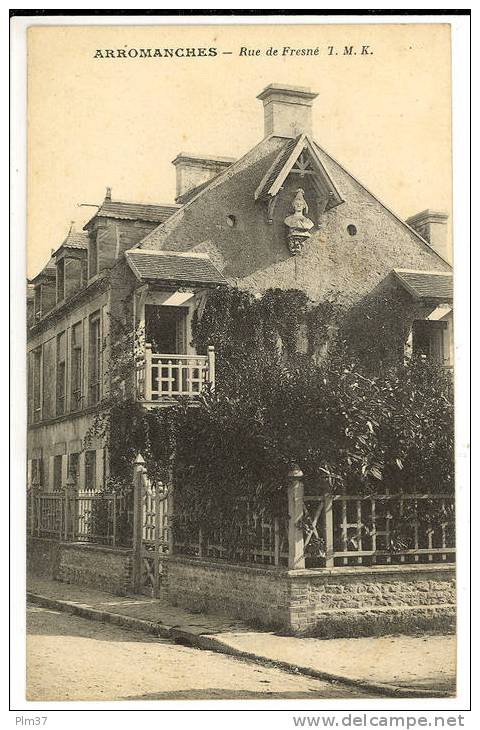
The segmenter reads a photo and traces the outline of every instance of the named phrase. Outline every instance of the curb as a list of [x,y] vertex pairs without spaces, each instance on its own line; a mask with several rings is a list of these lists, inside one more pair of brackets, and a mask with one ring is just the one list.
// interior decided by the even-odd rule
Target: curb
[[268,667],[277,667],[290,673],[299,674],[326,681],[338,683],[364,690],[375,692],[383,696],[401,698],[440,698],[453,696],[453,693],[430,690],[424,690],[361,680],[318,670],[291,662],[276,660],[232,647],[221,640],[207,634],[198,634],[185,627],[167,625],[112,612],[99,610],[68,601],[56,599],[27,591],[27,600],[36,605],[61,611],[87,619],[110,624],[187,644],[193,647],[224,654]]

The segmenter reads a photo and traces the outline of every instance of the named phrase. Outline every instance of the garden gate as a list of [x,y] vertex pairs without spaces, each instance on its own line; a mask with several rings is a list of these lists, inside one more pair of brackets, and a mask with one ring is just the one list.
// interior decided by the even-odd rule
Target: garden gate
[[139,454],[135,462],[134,481],[134,542],[133,546],[134,564],[134,584],[135,592],[157,597],[160,595],[163,566],[162,557],[171,551],[171,533],[168,516],[172,514],[172,492],[163,484],[150,479],[147,474],[143,457]]

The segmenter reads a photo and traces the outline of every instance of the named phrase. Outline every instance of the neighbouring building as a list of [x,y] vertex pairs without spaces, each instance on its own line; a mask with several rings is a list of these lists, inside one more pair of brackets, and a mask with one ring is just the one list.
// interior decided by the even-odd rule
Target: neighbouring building
[[[82,231],[71,230],[44,267],[28,284],[28,482],[39,481],[46,491],[60,490],[70,474],[84,491],[100,489],[110,471],[105,445],[93,436],[85,450],[84,439],[111,388],[128,396],[131,388],[146,405],[169,404],[179,393],[195,398],[205,380],[214,380],[214,353],[195,353],[190,336],[192,314],[210,288],[228,284],[260,293],[270,288],[302,289],[315,303],[335,294],[347,312],[378,296],[387,297],[402,320],[385,321],[386,342],[376,344],[398,357],[414,350],[449,368],[453,365],[452,271],[447,254],[447,214],[426,210],[403,222],[325,151],[312,135],[311,110],[316,94],[305,88],[271,84],[259,94],[265,117],[264,138],[238,160],[180,152],[173,161],[177,175],[175,203],[153,205],[112,200],[112,189]],[[131,365],[136,377],[121,382],[113,375],[111,330],[115,325],[133,336],[140,331],[143,338],[132,348]]]

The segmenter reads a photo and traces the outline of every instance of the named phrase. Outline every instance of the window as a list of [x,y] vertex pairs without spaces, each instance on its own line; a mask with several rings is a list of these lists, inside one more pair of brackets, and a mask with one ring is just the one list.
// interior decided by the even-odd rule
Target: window
[[68,457],[68,477],[73,479],[78,486],[79,480],[79,453],[71,453]]
[[70,410],[74,412],[80,410],[82,403],[82,362],[83,358],[82,335],[82,323],[80,322],[72,326],[71,335],[71,389]]
[[36,458],[31,460],[31,483],[37,485],[43,485],[43,463],[41,458]]
[[186,326],[187,308],[179,306],[165,306],[145,305],[145,325],[146,341],[152,345],[152,351],[156,353],[168,354],[169,353],[185,354],[187,345]]
[[419,357],[423,357],[430,361],[439,365],[443,365],[445,361],[444,342],[444,331],[447,327],[446,321],[432,320],[417,320],[413,322],[412,333],[412,339],[413,355]]
[[56,370],[56,415],[59,416],[65,413],[66,374],[66,333],[62,332],[57,337]]
[[96,450],[85,451],[85,491],[95,490],[96,484]]
[[350,236],[354,237],[357,233],[357,229],[355,225],[351,224],[347,226],[347,231]]
[[89,240],[89,246],[88,250],[89,254],[88,268],[89,272],[89,278],[91,278],[98,273],[98,246],[95,232]]
[[63,455],[54,456],[53,471],[53,491],[60,491],[62,488],[62,473]]
[[100,372],[101,368],[100,321],[100,317],[98,312],[90,317],[89,326],[89,404],[93,405],[99,402],[100,398]]
[[33,418],[34,423],[41,420],[42,388],[42,350],[41,347],[32,352],[32,388]]
[[65,262],[63,258],[57,262],[56,268],[57,276],[56,280],[57,292],[57,302],[61,302],[64,298],[65,294]]

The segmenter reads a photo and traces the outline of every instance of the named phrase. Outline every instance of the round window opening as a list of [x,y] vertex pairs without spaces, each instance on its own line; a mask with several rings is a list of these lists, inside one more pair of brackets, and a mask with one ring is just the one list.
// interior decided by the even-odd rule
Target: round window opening
[[228,226],[233,228],[236,224],[236,217],[233,215],[227,215],[227,218],[226,218]]
[[347,231],[349,235],[353,237],[354,236],[357,234],[357,229],[355,225],[351,224],[347,226]]

